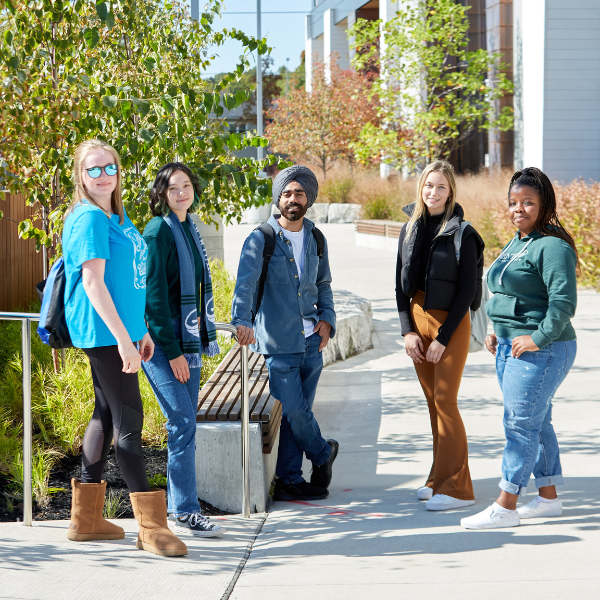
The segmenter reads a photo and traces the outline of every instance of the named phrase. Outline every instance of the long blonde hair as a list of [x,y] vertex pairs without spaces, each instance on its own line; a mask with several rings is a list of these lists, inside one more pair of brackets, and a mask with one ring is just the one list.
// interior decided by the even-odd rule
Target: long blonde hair
[[118,215],[120,224],[124,224],[124,212],[121,194],[121,183],[122,179],[120,158],[116,150],[110,145],[103,141],[96,139],[90,139],[79,144],[74,153],[74,158],[72,175],[74,186],[73,200],[65,214],[65,219],[83,199],[104,211],[110,218],[110,214],[105,211],[91,196],[82,181],[82,164],[86,156],[92,151],[98,149],[103,149],[109,152],[112,156],[118,168],[117,173],[117,184],[111,196],[111,206],[112,212]]
[[425,220],[427,216],[427,207],[423,200],[423,196],[422,192],[428,176],[432,172],[437,172],[441,173],[447,178],[450,188],[450,195],[446,203],[444,214],[438,235],[442,234],[454,212],[455,208],[457,192],[454,169],[449,162],[441,160],[437,160],[425,167],[418,180],[416,194],[414,211],[407,225],[406,236],[407,239],[416,223],[421,219]]

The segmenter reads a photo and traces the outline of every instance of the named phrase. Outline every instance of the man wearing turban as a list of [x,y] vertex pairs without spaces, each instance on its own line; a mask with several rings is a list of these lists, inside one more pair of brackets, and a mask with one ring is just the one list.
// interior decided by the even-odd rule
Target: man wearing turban
[[[312,408],[323,363],[321,352],[335,332],[335,315],[326,242],[320,232],[314,233],[315,225],[304,215],[316,200],[318,193],[318,182],[311,170],[302,166],[292,166],[280,172],[273,182],[273,199],[281,214],[271,216],[268,222],[274,233],[275,247],[269,262],[267,275],[260,303],[258,298],[264,259],[265,235],[260,229],[254,230],[246,240],[242,250],[232,308],[232,323],[237,329],[238,340],[241,345],[251,345],[251,349],[264,355],[269,372],[270,393],[281,402],[283,408],[276,473],[275,500],[311,500],[327,498],[332,475],[332,466],[339,449],[338,441],[323,438]],[[310,483],[303,478],[302,467],[303,453],[313,463]],[[317,240],[319,235],[325,245],[320,257]]]

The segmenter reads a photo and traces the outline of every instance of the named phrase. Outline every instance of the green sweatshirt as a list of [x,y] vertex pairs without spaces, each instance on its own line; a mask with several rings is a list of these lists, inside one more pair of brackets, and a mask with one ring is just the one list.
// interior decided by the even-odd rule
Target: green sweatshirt
[[[144,231],[143,236],[148,247],[145,318],[152,338],[163,349],[169,361],[183,354],[179,339],[175,336],[172,319],[181,319],[180,301],[181,297],[179,261],[174,238],[169,226],[162,217],[155,217],[149,222]],[[199,315],[200,313],[200,286],[203,276],[203,263],[186,221],[182,223],[183,229],[192,250],[195,268],[196,288],[196,304]]]
[[576,339],[575,331],[570,321],[575,313],[577,301],[576,272],[576,253],[566,242],[556,237],[542,236],[536,231],[521,239],[516,235],[511,244],[506,246],[498,259],[488,271],[487,280],[490,291],[495,295],[486,303],[486,311],[492,321],[497,336],[510,339],[523,335],[531,335],[534,342],[540,349],[555,341],[566,341]]

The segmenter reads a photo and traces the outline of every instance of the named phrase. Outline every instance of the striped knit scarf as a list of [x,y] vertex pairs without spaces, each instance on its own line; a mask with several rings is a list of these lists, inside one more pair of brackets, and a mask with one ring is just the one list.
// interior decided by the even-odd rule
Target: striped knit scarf
[[188,225],[203,262],[203,279],[201,287],[201,314],[198,320],[196,304],[196,288],[194,260],[191,248],[178,217],[172,211],[163,218],[169,226],[173,234],[179,259],[181,294],[181,320],[182,350],[190,368],[200,367],[202,363],[200,353],[210,357],[217,355],[220,351],[217,341],[211,276],[207,253],[199,233],[189,214],[187,216]]

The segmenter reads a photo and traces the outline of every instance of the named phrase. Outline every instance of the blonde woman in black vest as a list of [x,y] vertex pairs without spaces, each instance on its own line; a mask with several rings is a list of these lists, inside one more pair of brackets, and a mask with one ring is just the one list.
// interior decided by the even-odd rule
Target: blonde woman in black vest
[[403,227],[400,234],[396,278],[396,298],[407,355],[412,359],[429,408],[433,438],[433,464],[425,486],[418,490],[418,499],[427,500],[426,509],[439,511],[459,508],[475,504],[468,462],[468,447],[465,429],[457,405],[457,397],[470,343],[470,309],[478,309],[481,299],[481,279],[483,267],[483,240],[470,224],[463,231],[459,261],[456,255],[454,240],[456,232],[460,230],[464,212],[456,201],[457,193],[453,168],[447,161],[436,161],[426,167],[419,178],[415,202],[403,209],[410,219]]

